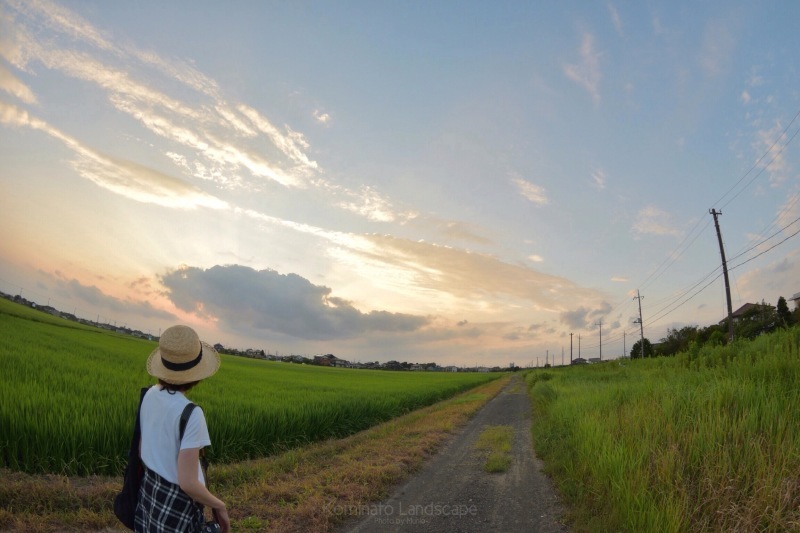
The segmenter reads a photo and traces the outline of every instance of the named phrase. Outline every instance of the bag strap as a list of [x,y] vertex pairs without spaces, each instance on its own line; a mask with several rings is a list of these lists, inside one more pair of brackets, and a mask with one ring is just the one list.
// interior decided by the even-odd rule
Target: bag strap
[[[185,431],[185,429],[192,412],[196,406],[195,404],[190,402],[185,407],[181,415],[179,426],[179,439],[181,442]],[[199,455],[201,466],[205,477],[208,466],[208,462],[205,456],[204,449],[200,449]]]
[[[196,405],[190,402],[185,407],[181,415],[179,426],[179,440],[182,441],[186,426],[191,415]],[[208,461],[205,456],[204,449],[199,449],[199,458],[206,486],[208,486],[208,476],[207,472],[208,468]],[[212,508],[212,513],[214,520],[218,522],[216,510]]]
[[131,445],[129,449],[129,459],[135,458],[140,459],[140,449],[141,431],[140,418],[141,408],[145,394],[149,389],[149,387],[143,387],[140,391],[140,398],[136,416],[133,435]]
[[185,407],[181,415],[179,426],[179,442],[182,441],[186,426],[193,410],[196,406],[195,404],[190,402]]

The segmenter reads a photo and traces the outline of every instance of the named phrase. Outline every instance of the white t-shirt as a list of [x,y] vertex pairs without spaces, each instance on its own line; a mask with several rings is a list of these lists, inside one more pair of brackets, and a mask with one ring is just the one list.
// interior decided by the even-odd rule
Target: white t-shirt
[[[179,428],[180,418],[184,408],[190,401],[180,392],[171,393],[161,389],[159,385],[154,385],[146,393],[142,402],[140,415],[141,433],[141,458],[145,465],[172,483],[178,484],[178,474],[177,463],[180,441],[180,449],[202,448],[211,444],[204,414],[199,406],[194,408],[187,423],[182,441],[179,438]],[[198,466],[198,478],[201,483],[205,483],[200,466]]]

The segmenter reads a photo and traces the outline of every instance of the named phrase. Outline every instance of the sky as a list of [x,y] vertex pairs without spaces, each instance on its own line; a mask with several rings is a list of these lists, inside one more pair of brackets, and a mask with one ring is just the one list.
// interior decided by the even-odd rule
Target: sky
[[351,361],[406,361],[473,366],[562,364],[572,357],[620,358],[639,337],[639,302],[646,337],[655,343],[672,328],[718,323],[728,313],[712,209],[716,209],[730,269],[732,308],[800,293],[800,140],[794,139],[800,129],[800,3],[792,1],[500,2],[245,1],[141,2],[0,0],[0,290],[91,319],[156,334],[175,323],[189,324],[208,342],[281,354],[333,354]]

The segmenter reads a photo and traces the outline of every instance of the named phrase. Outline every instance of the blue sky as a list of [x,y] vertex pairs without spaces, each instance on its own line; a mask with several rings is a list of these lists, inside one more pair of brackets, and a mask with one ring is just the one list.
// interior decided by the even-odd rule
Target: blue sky
[[583,356],[599,356],[599,321],[603,324],[603,357],[618,357],[638,336],[636,290],[641,289],[645,336],[656,342],[672,327],[717,323],[727,310],[710,207],[723,211],[720,221],[731,266],[733,306],[800,293],[798,176],[800,88],[797,2],[231,2],[1,2],[0,6],[0,224],[0,290],[95,318],[155,333],[176,322],[192,324],[207,341],[284,353],[333,353],[350,360],[406,360],[468,365],[535,364],[565,349],[581,335]]

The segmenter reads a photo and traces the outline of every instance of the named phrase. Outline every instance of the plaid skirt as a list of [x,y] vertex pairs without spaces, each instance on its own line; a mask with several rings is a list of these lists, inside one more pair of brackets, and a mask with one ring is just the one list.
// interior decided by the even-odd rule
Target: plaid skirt
[[204,523],[203,505],[195,503],[177,484],[171,483],[155,472],[145,467],[139,493],[139,498],[135,518],[135,531],[143,533],[195,533],[201,531]]

